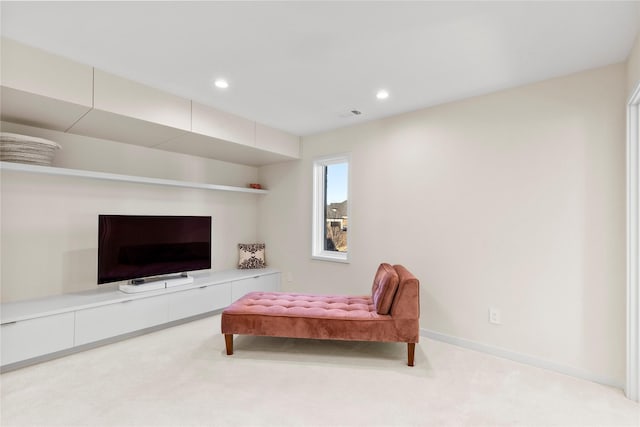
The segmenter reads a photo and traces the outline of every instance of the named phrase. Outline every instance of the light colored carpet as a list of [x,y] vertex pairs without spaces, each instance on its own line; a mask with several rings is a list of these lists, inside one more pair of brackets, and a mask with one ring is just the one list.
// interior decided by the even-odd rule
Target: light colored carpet
[[92,426],[96,425],[183,426],[403,426],[590,425],[618,425],[639,426],[640,406],[624,397],[622,391],[423,338],[416,349],[416,367],[406,367],[406,345],[250,337],[236,337],[234,356],[225,356],[219,315],[0,375],[2,426],[33,425]]

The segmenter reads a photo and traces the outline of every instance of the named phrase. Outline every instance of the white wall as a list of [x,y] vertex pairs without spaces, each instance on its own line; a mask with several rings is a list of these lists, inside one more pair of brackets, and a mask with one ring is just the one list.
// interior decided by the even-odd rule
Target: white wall
[[[259,201],[259,237],[266,242],[270,262],[284,271],[284,289],[308,292],[368,294],[376,267],[382,261],[405,264],[421,281],[421,327],[454,337],[476,341],[560,365],[613,384],[623,384],[625,360],[625,213],[624,205],[626,68],[620,64],[303,138],[303,160],[295,163],[266,166],[259,169],[259,180],[272,191]],[[352,190],[350,228],[350,265],[311,260],[312,159],[317,156],[351,151]],[[488,307],[501,309],[503,325],[488,324]]]
[[[235,268],[237,261],[237,243],[255,241],[257,232],[257,206],[259,195],[110,182],[81,178],[51,176],[2,171],[1,176],[0,242],[1,246],[1,296],[3,302],[97,288],[97,214],[136,214],[209,215],[213,217],[212,267],[216,270]],[[53,161],[56,166],[198,182],[242,186],[257,180],[257,168],[239,165],[114,142],[6,123],[2,123],[2,131],[44,137],[58,142],[64,146]]]
[[[627,90],[630,96],[640,80],[640,32],[636,38],[633,46],[627,59]],[[638,18],[640,19],[640,8],[638,8],[639,12]]]
[[640,80],[640,34],[636,39],[636,40],[627,61],[627,90],[629,94],[633,91]]

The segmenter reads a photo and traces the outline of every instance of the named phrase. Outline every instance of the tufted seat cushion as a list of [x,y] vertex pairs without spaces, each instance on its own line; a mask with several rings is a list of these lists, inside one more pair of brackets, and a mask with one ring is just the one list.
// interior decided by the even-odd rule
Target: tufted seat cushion
[[303,317],[323,319],[329,318],[346,319],[352,318],[359,319],[370,319],[379,318],[372,300],[370,296],[340,296],[309,294],[259,292],[252,292],[235,302],[225,310],[225,314],[243,313],[270,316]]

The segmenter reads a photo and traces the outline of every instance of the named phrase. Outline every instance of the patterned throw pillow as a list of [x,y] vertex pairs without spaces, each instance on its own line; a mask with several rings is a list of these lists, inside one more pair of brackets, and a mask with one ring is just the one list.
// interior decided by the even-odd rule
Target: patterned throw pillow
[[259,243],[247,244],[239,243],[238,245],[239,251],[239,256],[238,269],[250,269],[265,268],[266,265],[265,260],[265,243]]

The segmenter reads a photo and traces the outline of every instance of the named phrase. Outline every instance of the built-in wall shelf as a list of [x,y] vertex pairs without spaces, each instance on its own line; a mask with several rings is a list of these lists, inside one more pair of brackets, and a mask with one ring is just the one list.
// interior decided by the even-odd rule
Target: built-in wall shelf
[[203,183],[166,179],[126,175],[102,172],[74,169],[6,162],[0,162],[0,170],[13,171],[40,174],[66,176],[104,180],[167,186],[198,189],[214,191],[226,191],[259,194],[268,194],[267,190]]

